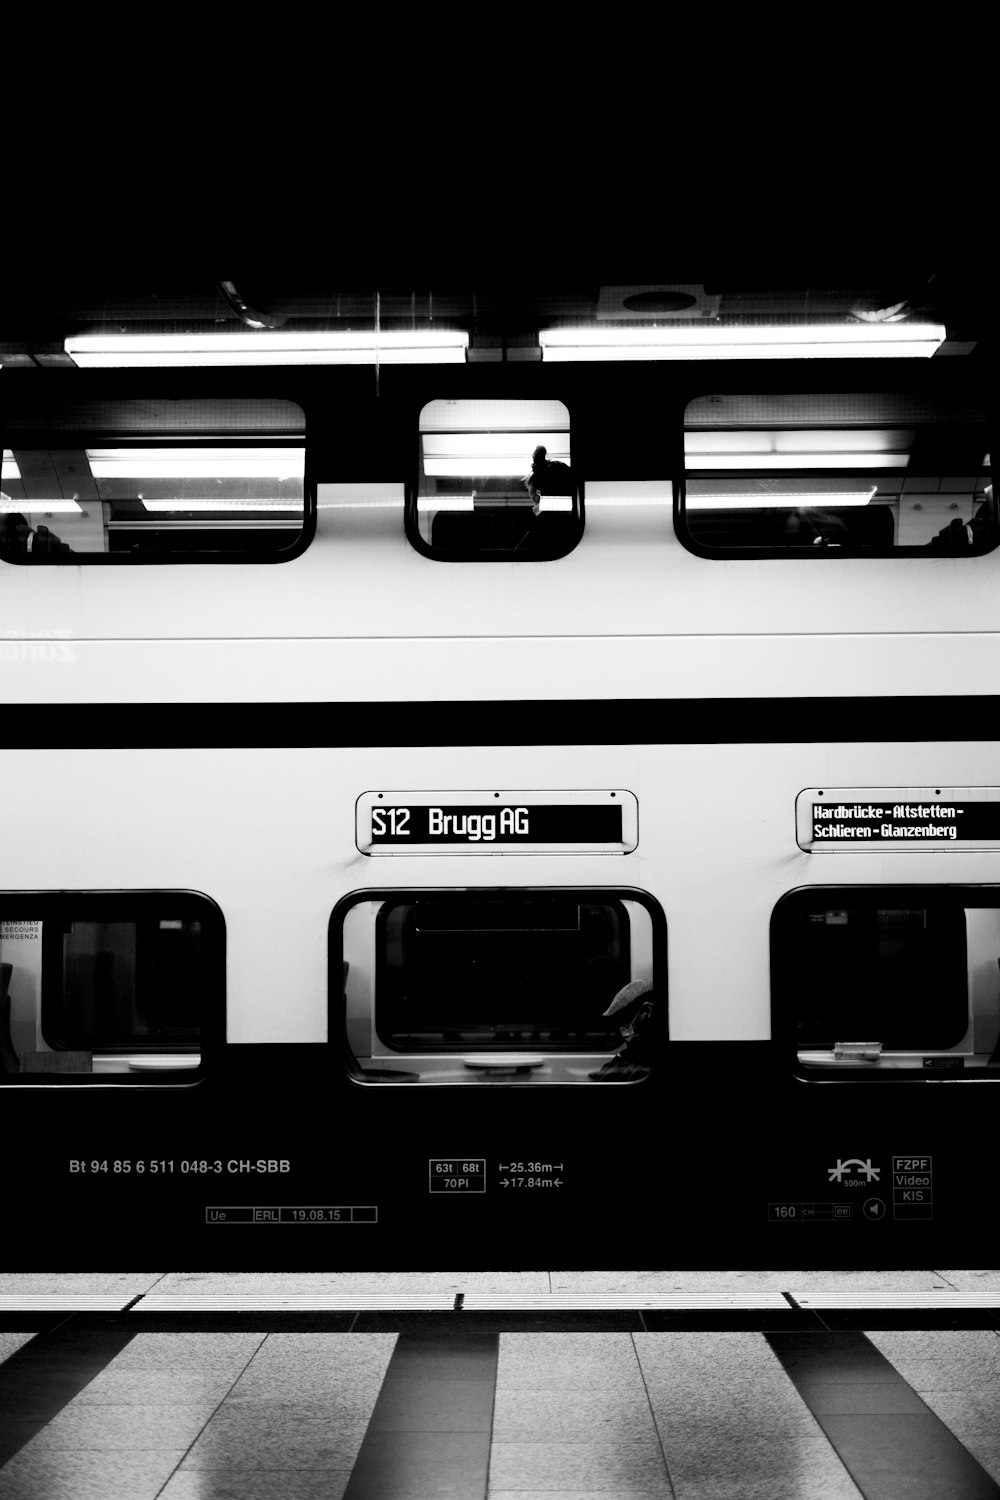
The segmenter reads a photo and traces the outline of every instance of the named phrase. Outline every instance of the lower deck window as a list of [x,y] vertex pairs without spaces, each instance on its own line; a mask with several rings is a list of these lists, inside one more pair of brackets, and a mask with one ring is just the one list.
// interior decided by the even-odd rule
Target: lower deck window
[[[438,1083],[635,1081],[648,1076],[654,1062],[654,1039],[665,1027],[661,947],[663,918],[658,906],[641,893],[534,889],[359,893],[340,905],[331,923],[331,971],[343,979],[344,1022],[350,1071],[361,1082],[433,1082]],[[654,996],[654,962],[660,962],[659,986]]]
[[1000,1062],[1000,894],[988,888],[910,887],[818,887],[792,892],[779,902],[772,919],[772,995],[776,1033],[794,1046],[798,1070],[805,1075],[890,1075],[988,1069]]
[[222,1032],[224,1000],[222,916],[208,898],[192,893],[115,893],[48,894],[0,900],[0,1078],[40,1081],[191,1081],[199,1072],[206,1040]]

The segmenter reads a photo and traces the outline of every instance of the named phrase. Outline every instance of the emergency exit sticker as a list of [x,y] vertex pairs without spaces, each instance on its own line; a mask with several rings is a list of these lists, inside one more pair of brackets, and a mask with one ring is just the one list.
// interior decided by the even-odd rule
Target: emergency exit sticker
[[359,851],[367,855],[603,853],[622,854],[635,850],[638,840],[638,807],[635,795],[622,789],[599,791],[490,790],[458,791],[368,791],[358,798],[356,813],[356,840]]

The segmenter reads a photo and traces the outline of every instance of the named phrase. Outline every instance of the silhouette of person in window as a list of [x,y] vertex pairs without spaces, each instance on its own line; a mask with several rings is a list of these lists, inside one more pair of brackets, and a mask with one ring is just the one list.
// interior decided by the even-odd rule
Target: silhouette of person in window
[[652,1065],[653,993],[651,984],[645,979],[633,981],[619,989],[604,1013],[604,1017],[613,1017],[624,1041],[619,1051],[604,1064],[598,1072],[588,1075],[596,1081],[634,1081],[648,1076]]
[[964,553],[989,540],[995,529],[996,522],[993,503],[993,488],[991,483],[985,487],[982,500],[968,524],[957,518],[935,535],[927,545],[928,550],[951,555]]
[[547,460],[547,447],[540,445],[533,450],[531,471],[523,480],[532,502],[532,513],[537,516],[540,511],[542,494],[572,494],[572,480],[571,471],[567,465],[558,461]]

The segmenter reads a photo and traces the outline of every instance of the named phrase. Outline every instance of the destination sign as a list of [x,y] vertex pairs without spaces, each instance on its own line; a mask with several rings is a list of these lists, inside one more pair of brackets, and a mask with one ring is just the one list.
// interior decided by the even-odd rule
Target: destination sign
[[871,848],[936,849],[959,846],[965,849],[1000,849],[1000,787],[926,788],[894,789],[806,789],[796,798],[796,835],[799,846],[808,852]]
[[636,848],[638,808],[634,794],[621,790],[577,792],[367,792],[357,803],[357,847],[364,854],[551,853],[624,853]]

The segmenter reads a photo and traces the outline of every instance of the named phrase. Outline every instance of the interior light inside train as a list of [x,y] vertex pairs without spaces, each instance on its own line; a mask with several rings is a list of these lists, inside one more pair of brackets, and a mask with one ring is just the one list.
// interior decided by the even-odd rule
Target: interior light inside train
[[980,1075],[1000,1064],[1000,894],[990,888],[910,887],[818,887],[792,892],[779,903],[772,920],[772,978],[776,1033],[793,1039],[798,1070],[804,1075],[936,1076],[942,1073]]
[[[649,326],[569,326],[538,329],[538,346],[545,361],[740,359],[811,359],[933,356],[946,339],[946,326],[934,322],[768,324],[757,321],[746,325],[705,326],[653,324]],[[458,328],[378,328],[320,332],[271,330],[227,332],[77,334],[64,339],[64,351],[78,367],[88,368],[265,365],[457,363],[466,361],[470,334]]]
[[[655,1067],[657,1038],[665,1033],[665,977],[662,971],[662,912],[651,899],[631,891],[507,890],[364,892],[341,903],[331,923],[331,974],[342,978],[347,1067],[357,1082],[460,1085],[637,1083],[647,1078]],[[654,996],[654,962],[661,967]]]
[[706,555],[888,554],[971,555],[992,550],[1000,538],[992,488],[987,423],[982,410],[903,394],[827,395],[703,396],[688,405],[685,416],[685,473],[680,512],[684,540]]
[[199,1069],[206,1028],[224,1003],[221,980],[221,936],[216,911],[205,898],[186,893],[147,893],[114,896],[47,894],[0,903],[0,1073],[4,1081],[64,1082],[191,1081]]
[[434,557],[458,560],[540,560],[563,556],[576,544],[582,532],[582,491],[573,468],[569,411],[562,401],[546,399],[440,399],[427,403],[420,413],[417,474],[409,499],[407,523],[412,542],[422,551]]
[[15,563],[102,560],[294,555],[306,539],[305,426],[302,410],[291,402],[246,400],[126,400],[64,403],[45,409],[9,405],[5,410],[0,509],[0,555]]
[[65,352],[82,368],[243,366],[464,363],[470,335],[462,329],[392,329],[298,332],[171,333],[74,335],[64,341]]
[[553,327],[539,330],[539,343],[546,361],[568,362],[614,360],[797,359],[933,357],[944,342],[948,331],[943,324],[922,322],[882,324],[861,323],[834,323],[772,324],[756,321],[743,325],[709,326],[660,324],[645,327],[609,326]]

